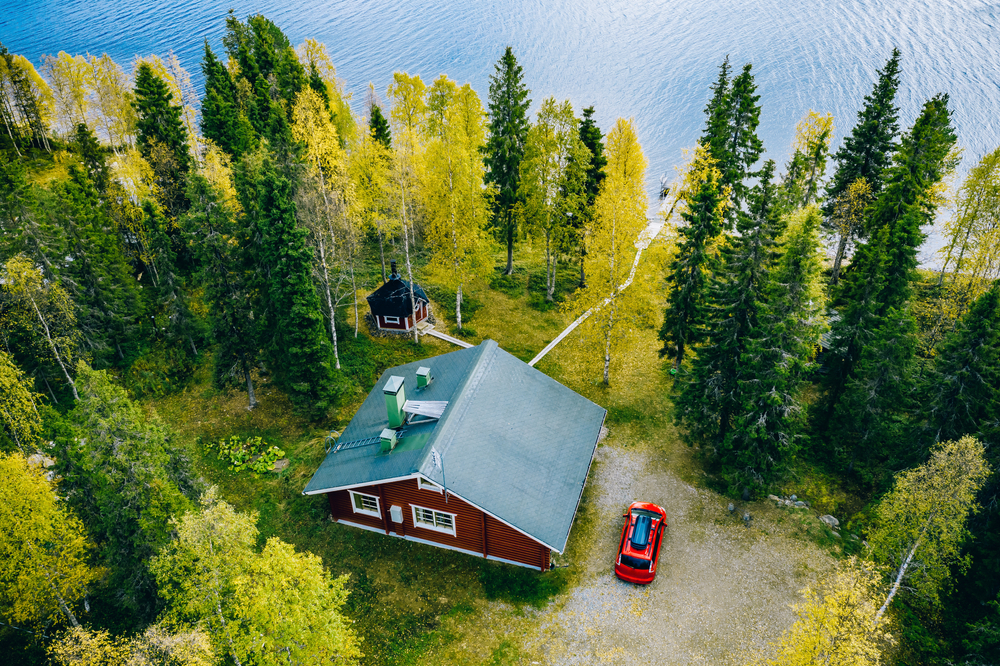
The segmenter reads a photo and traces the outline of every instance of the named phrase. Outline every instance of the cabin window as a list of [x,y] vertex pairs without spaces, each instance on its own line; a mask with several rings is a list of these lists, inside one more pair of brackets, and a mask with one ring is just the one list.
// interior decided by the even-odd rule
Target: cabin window
[[430,490],[435,492],[442,493],[442,488],[433,482],[429,481],[422,477],[418,477],[418,484],[420,489]]
[[352,500],[352,507],[355,513],[359,513],[376,517],[381,517],[378,497],[356,492],[351,492]]
[[389,324],[399,324],[399,316],[383,316],[384,323]]
[[412,506],[414,523],[418,527],[443,532],[448,534],[455,535],[455,514],[447,513],[416,506]]

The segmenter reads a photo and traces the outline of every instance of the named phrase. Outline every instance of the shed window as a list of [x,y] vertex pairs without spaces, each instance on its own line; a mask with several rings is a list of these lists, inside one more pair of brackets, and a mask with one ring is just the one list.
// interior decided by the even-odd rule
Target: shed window
[[413,506],[413,510],[414,524],[418,527],[434,530],[454,535],[456,534],[454,521],[455,515],[421,507]]
[[362,514],[369,515],[380,518],[381,516],[378,497],[356,492],[351,492],[352,500],[352,507],[354,512]]
[[383,316],[384,323],[389,324],[389,323],[394,324],[398,324],[400,320],[398,316]]

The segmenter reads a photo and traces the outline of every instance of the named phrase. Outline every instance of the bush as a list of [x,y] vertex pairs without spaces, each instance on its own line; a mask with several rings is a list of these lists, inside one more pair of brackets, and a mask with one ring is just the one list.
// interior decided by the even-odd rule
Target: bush
[[276,461],[285,455],[284,451],[273,445],[268,445],[258,436],[241,441],[239,436],[235,435],[228,440],[221,439],[214,443],[209,443],[209,448],[217,448],[219,459],[229,463],[230,470],[238,472],[248,468],[256,475],[270,471]]

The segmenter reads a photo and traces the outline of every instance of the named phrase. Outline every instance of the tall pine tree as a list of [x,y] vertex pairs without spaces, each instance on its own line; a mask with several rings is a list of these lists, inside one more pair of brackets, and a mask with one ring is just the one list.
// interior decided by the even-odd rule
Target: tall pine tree
[[902,311],[911,293],[911,284],[917,264],[917,249],[925,238],[920,227],[931,222],[935,211],[934,199],[930,195],[931,190],[955,164],[949,156],[956,139],[951,121],[947,95],[937,95],[926,102],[922,112],[909,132],[902,138],[892,166],[886,172],[881,193],[869,210],[868,222],[873,234],[869,241],[859,248],[845,274],[837,299],[845,307],[842,316],[834,323],[832,333],[833,342],[825,385],[826,395],[820,407],[819,428],[825,428],[864,349],[891,310]]
[[776,256],[776,239],[780,231],[776,202],[776,187],[773,182],[774,162],[769,160],[763,168],[760,182],[750,194],[750,212],[738,214],[738,235],[727,239],[721,250],[722,258],[720,269],[713,275],[709,284],[706,320],[708,343],[698,351],[691,375],[681,383],[681,392],[675,406],[675,419],[686,427],[688,438],[704,445],[717,446],[726,440],[741,403],[739,392],[743,357],[752,334],[759,328],[769,270]]
[[823,290],[820,282],[823,258],[819,237],[820,214],[816,207],[809,207],[792,215],[781,239],[781,255],[768,279],[765,308],[759,316],[760,324],[752,333],[742,357],[739,384],[740,405],[731,432],[723,443],[720,454],[721,471],[731,494],[744,488],[772,482],[801,444],[805,422],[801,396],[822,330]]
[[517,232],[517,220],[514,208],[518,201],[521,162],[523,158],[529,125],[528,111],[531,101],[528,97],[529,91],[523,83],[523,72],[514,55],[509,45],[495,67],[495,72],[490,78],[490,87],[488,103],[488,137],[484,150],[484,161],[486,168],[485,183],[494,185],[496,191],[493,201],[493,225],[507,248],[507,264],[504,274],[509,275],[513,272],[513,248]]
[[721,175],[713,159],[702,151],[693,167],[691,177],[693,185],[681,215],[685,224],[677,230],[681,238],[676,256],[671,262],[667,278],[668,302],[659,336],[664,345],[659,354],[673,359],[675,370],[680,369],[687,348],[703,339],[707,305],[707,292],[710,275],[718,263],[717,255],[712,245],[724,228],[725,192],[720,183]]
[[937,350],[933,368],[926,378],[920,402],[923,421],[931,436],[930,441],[943,441],[957,439],[966,434],[974,435],[986,444],[994,445],[1000,441],[1000,283],[994,283],[993,287],[976,301]]
[[141,153],[153,168],[160,191],[160,199],[174,217],[182,212],[186,203],[184,197],[184,181],[191,164],[187,141],[187,132],[181,119],[182,108],[173,102],[173,97],[166,83],[156,74],[148,63],[141,63],[136,73],[134,107],[137,114],[137,142]]
[[205,94],[202,101],[201,128],[205,137],[212,140],[221,148],[233,156],[238,157],[251,148],[255,140],[253,128],[245,113],[240,109],[234,83],[226,66],[215,56],[206,39],[204,44],[205,52],[202,68],[205,78]]
[[587,229],[593,219],[593,207],[601,185],[606,175],[604,169],[607,164],[607,159],[604,155],[603,135],[593,118],[594,106],[583,109],[583,117],[580,123],[579,133],[580,139],[585,147],[590,151],[590,162],[586,171],[586,180],[584,186],[586,199],[582,215],[577,216],[572,223],[577,236],[577,243],[580,254],[580,288],[586,287],[585,258],[587,253],[586,246]]
[[[872,93],[865,97],[864,105],[858,114],[858,122],[835,155],[836,170],[827,188],[824,212],[829,219],[836,214],[838,205],[842,206],[850,199],[852,184],[863,181],[867,186],[871,196],[877,196],[881,191],[883,183],[883,172],[889,167],[899,128],[898,120],[899,108],[894,104],[899,85],[899,50],[895,49],[884,67],[880,70]],[[843,259],[848,242],[853,238],[864,238],[868,231],[864,225],[840,226],[834,273],[832,282],[835,286],[839,279],[839,267]]]
[[312,284],[312,253],[307,241],[307,231],[297,225],[291,183],[271,165],[264,165],[258,187],[258,199],[260,242],[260,269],[264,274],[263,289],[258,298],[255,312],[260,311],[263,317],[260,341],[276,384],[284,390],[299,410],[312,417],[321,418],[336,407],[343,386],[332,370],[330,341],[326,335],[318,296]]

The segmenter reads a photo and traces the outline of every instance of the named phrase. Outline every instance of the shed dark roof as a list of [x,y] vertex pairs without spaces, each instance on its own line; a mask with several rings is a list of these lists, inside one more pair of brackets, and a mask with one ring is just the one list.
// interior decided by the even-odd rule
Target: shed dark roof
[[[368,302],[373,315],[405,317],[412,314],[413,309],[410,297],[410,284],[394,273],[389,280],[367,297]],[[413,289],[416,302],[430,303],[427,296],[420,286],[414,282]]]
[[[383,374],[340,438],[343,443],[375,437],[389,424],[382,389],[390,376],[403,376],[407,400],[448,400],[448,405],[440,420],[404,426],[399,444],[391,453],[383,454],[377,444],[342,449],[327,456],[303,492],[313,494],[420,474],[558,552],[564,550],[607,411],[499,348],[495,341],[487,340],[480,345],[389,369]],[[417,389],[415,372],[419,366],[430,367],[434,379],[425,389]],[[443,459],[443,475],[432,459],[432,447]]]

